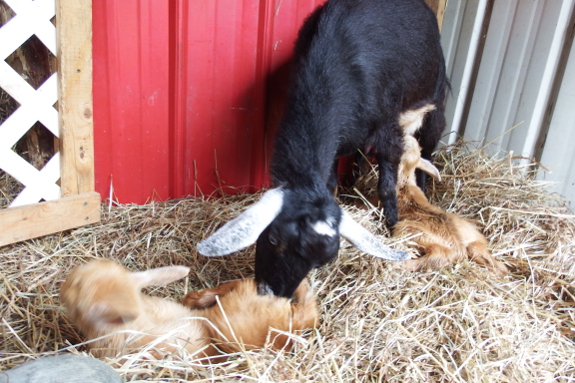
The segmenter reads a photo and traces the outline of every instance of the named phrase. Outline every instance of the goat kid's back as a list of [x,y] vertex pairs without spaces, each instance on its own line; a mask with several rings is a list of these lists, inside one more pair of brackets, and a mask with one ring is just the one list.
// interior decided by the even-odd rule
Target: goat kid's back
[[[296,291],[293,301],[271,295],[258,295],[255,281],[251,279],[244,279],[230,282],[212,289],[208,289],[189,293],[183,298],[183,304],[194,309],[203,309],[199,312],[216,326],[206,327],[211,338],[217,341],[217,347],[224,352],[236,352],[238,348],[234,341],[239,341],[248,348],[255,346],[262,347],[269,341],[275,349],[291,348],[290,337],[285,332],[299,334],[304,329],[315,327],[319,315],[315,298],[307,280],[302,281]],[[216,296],[220,299],[218,305]],[[228,339],[231,343],[224,341]]]
[[[184,301],[191,309],[168,299],[148,296],[140,292],[143,287],[163,285],[184,277],[189,273],[189,268],[181,266],[172,266],[132,273],[114,261],[95,261],[75,267],[61,288],[61,299],[70,320],[88,340],[103,338],[87,344],[96,357],[108,357],[131,352],[153,341],[155,350],[174,352],[183,349],[200,357],[214,355],[220,353],[213,345],[225,352],[233,352],[243,348],[265,347],[270,326],[282,331],[298,331],[314,326],[318,315],[316,303],[306,280],[298,288],[296,295],[300,300],[293,303],[286,299],[262,296],[258,296],[255,283],[252,279],[234,281],[212,289],[189,293]],[[274,338],[272,333],[273,347],[291,347],[291,342],[287,334]],[[216,305],[216,296],[220,296],[221,305]]]

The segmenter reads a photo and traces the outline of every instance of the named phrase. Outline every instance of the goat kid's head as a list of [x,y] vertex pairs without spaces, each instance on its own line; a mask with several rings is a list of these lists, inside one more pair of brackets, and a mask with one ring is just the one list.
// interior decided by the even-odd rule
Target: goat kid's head
[[144,271],[131,272],[119,263],[108,260],[96,260],[75,267],[61,287],[60,298],[67,310],[67,315],[73,322],[82,322],[91,328],[104,331],[108,326],[123,325],[133,321],[143,312],[141,288],[164,285],[185,277],[189,272],[190,268],[182,266],[167,266]]
[[415,170],[420,169],[437,181],[440,182],[441,178],[439,170],[428,160],[421,158],[421,150],[419,144],[415,138],[409,134],[404,137],[404,152],[401,158],[398,170],[398,178],[397,185],[398,189],[407,186],[417,186],[415,176]]
[[420,128],[427,113],[435,109],[435,105],[431,104],[427,104],[417,109],[407,110],[400,115],[398,121],[404,133],[404,151],[401,158],[398,171],[398,180],[397,184],[398,188],[410,185],[416,187],[415,170],[419,169],[428,174],[437,181],[441,181],[441,177],[437,168],[429,161],[421,157],[421,148],[418,141],[413,136]]
[[337,256],[340,234],[359,249],[374,256],[393,261],[400,261],[410,258],[406,252],[394,250],[383,244],[339,207],[327,191],[319,196],[313,197],[304,190],[288,188],[276,188],[265,192],[261,199],[237,217],[228,222],[211,236],[198,244],[199,253],[206,256],[217,256],[226,255],[242,249],[257,241],[256,254],[255,276],[260,294],[272,293],[276,295],[291,298],[296,288],[312,268],[323,266]]

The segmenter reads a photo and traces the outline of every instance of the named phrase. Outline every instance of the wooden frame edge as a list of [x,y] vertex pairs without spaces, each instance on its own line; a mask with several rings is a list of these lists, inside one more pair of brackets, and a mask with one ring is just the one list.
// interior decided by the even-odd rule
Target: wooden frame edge
[[0,247],[16,242],[51,234],[100,221],[100,194],[95,192],[89,192],[56,200],[0,210]]

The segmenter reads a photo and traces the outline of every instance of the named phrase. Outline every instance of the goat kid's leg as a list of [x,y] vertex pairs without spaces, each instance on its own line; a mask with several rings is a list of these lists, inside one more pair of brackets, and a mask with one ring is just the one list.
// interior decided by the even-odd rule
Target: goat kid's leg
[[407,235],[415,237],[411,240],[415,242],[423,255],[419,258],[408,260],[402,263],[403,267],[410,271],[419,271],[429,269],[436,269],[441,268],[457,261],[464,257],[463,248],[459,252],[457,248],[452,248],[444,244],[432,233],[427,232],[420,222],[416,221],[411,221],[403,220],[394,229],[394,237],[399,237]]
[[[311,287],[306,277],[300,284],[296,290],[293,301],[291,305],[291,311],[292,317],[291,324],[292,328],[291,329],[294,333],[298,334],[302,331],[308,328],[316,328],[319,315],[317,303]],[[280,344],[286,344],[284,340],[280,340]],[[291,348],[291,343],[287,346]]]
[[231,282],[223,284],[219,286],[214,288],[188,292],[182,299],[182,303],[183,305],[192,309],[197,309],[208,308],[216,304],[216,297],[219,296],[221,297],[236,289],[241,280],[236,280]]
[[405,268],[410,271],[424,271],[428,269],[439,269],[455,262],[457,257],[454,257],[452,249],[443,245],[435,244],[428,244],[425,248],[425,254],[417,259],[408,260],[403,263]]
[[476,241],[469,244],[467,248],[467,252],[470,259],[490,269],[496,273],[501,274],[506,274],[509,272],[506,266],[502,263],[498,261],[492,256],[487,248],[487,244],[482,241]]
[[311,296],[312,296],[311,287],[307,278],[304,278],[297,288],[294,294],[294,302],[298,304],[305,304],[306,300]]
[[319,315],[316,298],[310,285],[306,277],[300,284],[296,290],[294,302],[292,304],[295,322],[300,324],[297,325],[299,329],[311,328],[316,326],[317,319]]

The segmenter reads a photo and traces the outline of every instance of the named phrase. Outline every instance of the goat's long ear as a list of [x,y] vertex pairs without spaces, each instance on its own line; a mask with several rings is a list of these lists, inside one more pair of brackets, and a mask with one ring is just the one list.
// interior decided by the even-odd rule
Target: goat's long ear
[[418,168],[426,173],[436,180],[436,181],[441,182],[441,176],[439,170],[429,161],[425,159],[421,158],[418,163],[417,168]]
[[390,261],[403,261],[411,258],[407,252],[393,249],[379,241],[376,237],[357,222],[342,209],[342,215],[339,227],[340,235],[342,236],[360,250],[371,255]]
[[283,204],[284,194],[283,190],[279,188],[275,188],[264,193],[261,199],[235,218],[228,222],[208,238],[198,243],[197,248],[199,253],[205,256],[220,256],[229,254],[247,247],[256,241],[260,235],[266,228],[277,216],[280,212]]
[[131,273],[132,278],[138,287],[143,288],[151,286],[161,286],[183,278],[189,274],[190,268],[183,266],[168,266],[164,267],[161,267],[144,271],[140,271]]

